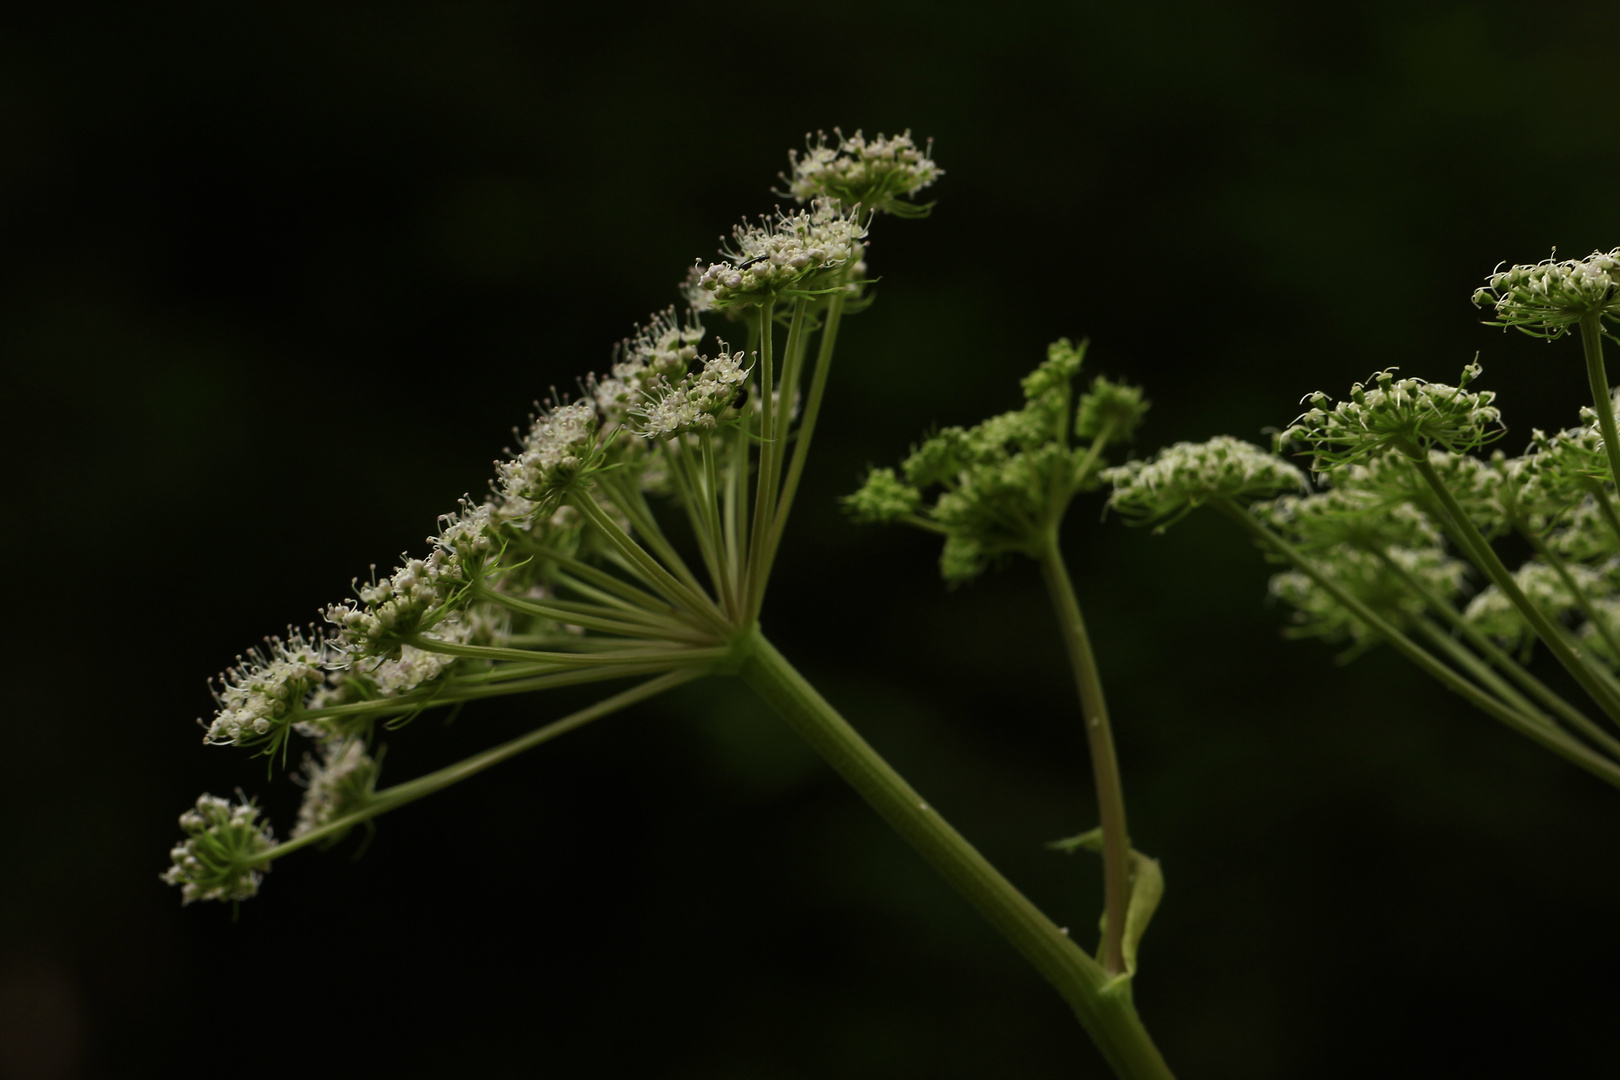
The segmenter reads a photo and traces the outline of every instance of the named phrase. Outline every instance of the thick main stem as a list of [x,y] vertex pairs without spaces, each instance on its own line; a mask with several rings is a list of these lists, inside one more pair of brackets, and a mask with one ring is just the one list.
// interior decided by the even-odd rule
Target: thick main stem
[[738,674],[966,899],[1012,943],[1066,999],[1117,1075],[1128,1080],[1172,1077],[1141,1022],[1132,1004],[1129,979],[1114,979],[1049,920],[933,809],[803,678],[756,629],[740,645],[745,651]]
[[1123,938],[1130,895],[1130,847],[1121,779],[1105,697],[1084,619],[1053,530],[1046,535],[1035,553],[1058,620],[1079,695],[1092,764],[1102,836],[1102,857],[1104,876],[1105,922],[1101,954],[1102,967],[1112,976],[1124,971]]
[[1620,486],[1620,433],[1617,428],[1602,352],[1602,317],[1599,313],[1582,316],[1579,325],[1594,409],[1598,417],[1611,470],[1611,480]]

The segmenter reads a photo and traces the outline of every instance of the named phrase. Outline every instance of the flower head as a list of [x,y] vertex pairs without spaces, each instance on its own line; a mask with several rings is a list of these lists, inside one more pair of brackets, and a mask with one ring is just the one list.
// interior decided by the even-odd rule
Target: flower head
[[740,391],[751,369],[743,366],[743,354],[723,351],[714,358],[704,357],[701,369],[673,383],[661,378],[642,391],[643,401],[628,411],[629,424],[637,434],[650,439],[664,439],[692,432],[712,430],[717,425],[717,417],[730,407]]
[[1318,472],[1358,461],[1392,448],[1414,458],[1437,446],[1458,454],[1492,441],[1502,434],[1499,410],[1492,406],[1494,392],[1469,392],[1464,389],[1481,371],[1477,363],[1466,366],[1456,387],[1415,378],[1396,379],[1392,369],[1374,374],[1370,384],[1354,383],[1349,398],[1329,407],[1330,398],[1320,391],[1307,397],[1313,407],[1299,417],[1277,438],[1279,444],[1292,441],[1309,445],[1314,455],[1313,468]]
[[1485,325],[1516,328],[1532,336],[1553,339],[1560,337],[1585,316],[1595,315],[1606,321],[1620,312],[1620,248],[1606,252],[1595,251],[1585,259],[1557,261],[1554,257],[1534,265],[1518,265],[1489,274],[1486,286],[1475,291],[1472,298],[1476,306],[1492,305],[1496,317]]
[[[1323,573],[1335,584],[1401,630],[1424,612],[1425,603],[1382,558],[1354,546],[1344,545],[1327,549],[1318,563]],[[1375,631],[1304,573],[1292,569],[1273,576],[1269,587],[1272,595],[1295,607],[1294,624],[1287,632],[1290,637],[1318,637],[1330,642],[1350,641],[1352,656],[1378,642]],[[1406,573],[1425,585],[1434,594],[1449,598],[1459,594],[1465,583],[1467,565],[1448,556],[1437,547],[1414,548],[1390,548],[1386,554]]]
[[270,866],[261,856],[276,845],[268,822],[261,822],[259,808],[246,799],[234,805],[224,799],[205,794],[198,798],[195,808],[182,813],[179,823],[187,838],[169,852],[173,863],[161,877],[167,883],[180,886],[185,905],[197,900],[241,900],[256,896],[263,872]]
[[1273,497],[1281,492],[1308,490],[1306,478],[1300,470],[1279,457],[1231,436],[1218,436],[1204,443],[1179,442],[1160,451],[1153,459],[1133,462],[1101,472],[1101,480],[1114,486],[1108,505],[1138,523],[1161,523],[1161,529],[1199,505],[1219,499],[1242,501]]
[[789,193],[801,203],[820,197],[834,198],[845,206],[887,211],[904,216],[923,216],[929,208],[898,200],[934,183],[944,172],[931,160],[931,139],[920,149],[913,141],[909,131],[889,138],[881,134],[868,141],[859,131],[847,138],[835,127],[837,146],[829,146],[825,133],[818,132],[814,144],[808,142],[805,154],[789,151],[791,175],[782,175],[789,185]]
[[318,760],[306,754],[303,765],[305,793],[292,835],[294,839],[362,809],[371,802],[378,776],[379,764],[367,753],[364,741],[357,738],[334,738],[321,741]]
[[268,637],[262,647],[251,648],[209,685],[218,708],[211,722],[198,721],[205,727],[205,744],[251,745],[278,737],[308,694],[323,684],[331,657],[327,644],[318,633],[308,635],[289,627],[287,638]]
[[595,459],[598,448],[596,406],[590,399],[568,404],[559,404],[539,409],[518,451],[508,460],[497,463],[497,488],[505,499],[522,501],[539,507],[554,508],[563,493]]
[[866,233],[852,210],[845,210],[835,199],[817,198],[809,209],[786,213],[778,209],[775,219],[762,219],[761,224],[736,226],[723,261],[710,264],[699,277],[698,287],[710,294],[713,309],[758,303],[781,293],[812,291],[831,284],[831,274],[859,260]]

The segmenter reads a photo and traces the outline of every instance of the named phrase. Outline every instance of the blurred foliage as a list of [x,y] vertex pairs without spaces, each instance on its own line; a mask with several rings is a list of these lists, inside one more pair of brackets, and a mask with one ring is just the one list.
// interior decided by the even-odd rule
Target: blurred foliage
[[[927,537],[849,526],[834,501],[936,424],[969,424],[1019,402],[1018,378],[1057,336],[1091,337],[1090,370],[1144,384],[1153,400],[1142,447],[1287,424],[1301,396],[1386,368],[1443,379],[1479,351],[1514,441],[1571,423],[1585,387],[1579,352],[1482,329],[1467,296],[1492,266],[1619,243],[1607,71],[1620,13],[1609,4],[1522,4],[947,4],[827,3],[815,13],[718,2],[641,12],[590,6],[567,19],[521,4],[17,7],[0,36],[0,305],[13,665],[0,770],[0,1074],[125,1076],[186,1060],[230,1060],[239,1076],[284,1076],[335,1030],[318,1072],[805,1077],[1095,1076],[1103,1067],[1055,995],[737,686],[698,687],[588,730],[387,820],[364,860],[294,856],[241,914],[188,909],[156,877],[198,791],[263,790],[285,833],[297,791],[267,789],[260,762],[198,745],[205,676],[422,538],[462,491],[478,490],[529,402],[593,369],[737,218],[770,209],[770,183],[803,132],[833,125],[933,136],[945,176],[932,220],[880,222],[871,253],[878,303],[845,328],[826,415],[765,618],[774,639],[899,769],[1041,905],[1088,939],[1101,901],[1096,869],[1040,846],[1095,824],[1071,686],[1034,571],[1018,566],[947,595]],[[1613,1006],[1616,794],[1489,722],[1379,651],[1339,670],[1324,647],[1280,642],[1262,560],[1223,521],[1195,519],[1160,539],[1104,522],[1095,496],[1072,513],[1066,540],[1116,716],[1136,846],[1163,859],[1169,891],[1142,954],[1138,1005],[1169,1060],[1186,1077],[1361,1077],[1391,1069],[1484,1077],[1597,1071]],[[448,730],[426,720],[392,739],[387,774],[397,780],[490,744],[569,707],[564,695],[469,708]],[[247,995],[250,1028],[210,1020],[224,999]]]

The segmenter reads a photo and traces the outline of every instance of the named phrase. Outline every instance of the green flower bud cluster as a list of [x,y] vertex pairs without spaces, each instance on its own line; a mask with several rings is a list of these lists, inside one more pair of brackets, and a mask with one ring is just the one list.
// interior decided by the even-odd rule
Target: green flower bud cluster
[[[1337,586],[1354,597],[1398,629],[1406,629],[1425,609],[1425,601],[1380,557],[1352,544],[1342,544],[1322,550],[1319,565],[1323,573]],[[1376,632],[1307,575],[1294,569],[1274,575],[1269,584],[1270,594],[1294,607],[1293,624],[1286,632],[1289,637],[1352,643],[1348,659],[1381,641]],[[1389,547],[1387,556],[1435,595],[1452,599],[1463,591],[1468,566],[1435,547],[1411,548]]]
[[269,823],[260,821],[260,811],[250,800],[234,804],[206,793],[198,799],[195,808],[182,813],[179,823],[187,838],[170,851],[172,865],[161,877],[164,882],[181,887],[183,904],[199,900],[239,901],[256,895],[264,872],[270,865],[260,857],[276,845]]
[[1198,506],[1220,498],[1243,502],[1272,497],[1282,492],[1307,490],[1305,474],[1288,462],[1249,443],[1226,435],[1201,443],[1182,442],[1163,449],[1153,459],[1133,461],[1102,472],[1101,479],[1114,487],[1108,506],[1138,524],[1158,523],[1161,530]]
[[[1089,392],[1076,397],[1072,383],[1079,373],[1085,348],[1062,339],[1049,347],[1047,360],[1022,381],[1025,406],[968,428],[946,427],[916,446],[897,472],[888,468],[870,470],[863,487],[842,501],[856,521],[874,523],[904,521],[945,534],[940,570],[954,584],[977,576],[996,558],[1011,552],[1027,553],[1048,539],[1075,493],[1096,487],[1104,446],[1133,434],[1148,406],[1139,389],[1098,378]],[[924,505],[925,489],[944,488],[932,505]]]
[[924,216],[929,208],[898,200],[934,183],[943,173],[930,158],[931,142],[918,149],[908,131],[900,135],[866,140],[859,130],[850,138],[834,127],[839,144],[829,147],[825,133],[817,132],[816,142],[810,145],[802,157],[795,151],[789,151],[791,175],[782,175],[789,184],[789,193],[801,203],[820,197],[834,198],[845,206],[887,211],[905,217]]
[[1472,298],[1475,306],[1492,306],[1496,317],[1485,325],[1516,328],[1532,336],[1555,340],[1586,316],[1595,315],[1606,321],[1620,313],[1620,253],[1619,248],[1607,252],[1595,251],[1585,259],[1558,261],[1552,258],[1534,265],[1516,265],[1488,276],[1487,285],[1475,291]]
[[759,226],[737,225],[723,261],[709,265],[698,279],[698,288],[711,294],[711,306],[715,309],[758,304],[781,295],[812,293],[833,285],[837,272],[860,259],[867,233],[853,208],[846,210],[836,199],[819,198],[808,209],[787,213],[778,209],[775,220],[763,219]]
[[1313,471],[1321,472],[1359,461],[1391,449],[1415,458],[1437,447],[1458,454],[1492,441],[1502,434],[1499,410],[1492,406],[1494,392],[1469,392],[1464,390],[1482,371],[1476,362],[1464,368],[1457,388],[1414,378],[1396,379],[1391,369],[1373,375],[1370,385],[1354,383],[1349,398],[1330,407],[1328,395],[1318,392],[1308,398],[1313,407],[1297,418],[1278,438],[1278,443],[1297,442],[1309,446],[1314,456]]

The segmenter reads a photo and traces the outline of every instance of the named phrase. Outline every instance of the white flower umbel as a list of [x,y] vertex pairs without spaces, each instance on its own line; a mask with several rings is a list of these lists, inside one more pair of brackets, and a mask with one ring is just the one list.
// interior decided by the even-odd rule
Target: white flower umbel
[[510,459],[497,463],[497,489],[508,500],[522,500],[539,506],[554,507],[558,497],[590,461],[596,448],[597,411],[593,402],[583,400],[539,409],[518,451]]
[[263,648],[251,648],[209,685],[218,707],[211,722],[198,721],[205,729],[205,744],[254,744],[274,736],[288,721],[309,693],[322,685],[332,654],[319,634],[309,635],[289,628],[287,639],[268,637]]
[[1396,379],[1393,368],[1373,375],[1369,384],[1354,383],[1348,399],[1328,407],[1331,399],[1321,391],[1307,397],[1313,406],[1279,436],[1279,443],[1296,442],[1309,446],[1314,454],[1313,468],[1319,472],[1361,460],[1391,448],[1414,458],[1438,447],[1458,454],[1490,442],[1502,434],[1500,413],[1492,404],[1494,392],[1469,392],[1464,389],[1480,374],[1478,363],[1466,365],[1456,387],[1415,378]]
[[711,295],[713,308],[757,304],[785,293],[813,291],[829,284],[828,275],[859,259],[866,233],[854,210],[846,210],[833,199],[816,199],[810,209],[786,213],[778,209],[775,219],[762,219],[761,224],[736,226],[722,262],[710,264],[699,277],[699,287]]
[[[1475,596],[1464,612],[1464,618],[1483,633],[1509,644],[1526,648],[1534,639],[1534,631],[1523,613],[1501,589],[1493,584]],[[1528,601],[1550,619],[1558,619],[1577,608],[1579,601],[1555,568],[1537,560],[1529,560],[1513,573],[1513,579]],[[1601,573],[1585,565],[1571,563],[1566,569],[1577,588],[1589,596],[1600,596],[1611,591],[1605,586]]]
[[1557,261],[1554,257],[1534,265],[1516,265],[1490,274],[1486,285],[1472,294],[1475,306],[1492,306],[1496,317],[1486,325],[1512,327],[1533,336],[1554,339],[1566,333],[1584,317],[1595,315],[1607,321],[1620,312],[1620,247],[1608,252],[1595,251],[1585,259]]
[[1280,492],[1308,490],[1305,473],[1278,456],[1231,436],[1219,436],[1204,443],[1181,442],[1170,446],[1148,461],[1134,461],[1100,473],[1101,480],[1114,486],[1108,505],[1129,519],[1142,523],[1160,522],[1167,524],[1200,505],[1218,500],[1248,501],[1275,496]]
[[270,865],[261,856],[276,845],[269,823],[260,821],[260,810],[248,800],[235,804],[207,793],[198,798],[195,808],[182,813],[179,823],[187,838],[169,852],[173,863],[161,877],[165,882],[181,887],[183,904],[199,900],[238,901],[256,896],[263,873]]
[[378,775],[378,763],[368,754],[363,739],[325,739],[319,747],[319,760],[306,753],[303,765],[305,792],[292,835],[294,839],[363,808],[371,801]]
[[[1426,601],[1383,558],[1346,543],[1325,549],[1318,564],[1321,572],[1336,585],[1403,632],[1424,610]],[[1272,576],[1269,592],[1296,609],[1289,637],[1319,637],[1329,642],[1350,641],[1356,653],[1382,639],[1379,633],[1306,574],[1294,569]],[[1467,565],[1450,557],[1437,547],[1415,549],[1395,547],[1387,549],[1387,556],[1432,595],[1449,599],[1461,593],[1467,576]]]
[[791,176],[784,174],[791,195],[801,203],[823,196],[839,200],[845,206],[894,212],[904,216],[917,216],[927,209],[897,200],[929,186],[944,173],[931,159],[932,140],[919,148],[908,131],[890,138],[881,134],[868,141],[859,130],[847,138],[835,127],[836,145],[828,145],[826,134],[818,131],[814,144],[808,141],[805,154],[789,151]]
[[713,358],[704,357],[702,369],[673,383],[660,380],[643,392],[644,402],[629,412],[629,424],[637,434],[650,439],[664,439],[687,433],[711,430],[716,426],[718,417],[732,404],[752,369],[743,365],[743,354],[724,351]]

